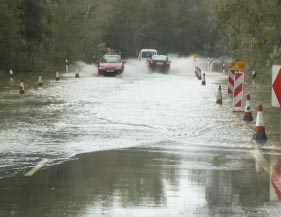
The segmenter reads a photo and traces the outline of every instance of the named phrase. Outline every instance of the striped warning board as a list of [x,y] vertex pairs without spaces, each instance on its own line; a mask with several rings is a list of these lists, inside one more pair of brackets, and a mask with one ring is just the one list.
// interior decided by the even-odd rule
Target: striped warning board
[[234,81],[234,86],[233,101],[233,105],[235,110],[240,110],[242,107],[243,94],[244,78],[244,73],[242,72],[235,72]]
[[228,94],[233,94],[234,87],[234,83],[235,71],[234,69],[230,69],[229,71],[229,75],[228,78],[229,76],[228,83]]
[[273,65],[272,68],[272,99],[271,103],[273,107],[281,107],[281,65]]

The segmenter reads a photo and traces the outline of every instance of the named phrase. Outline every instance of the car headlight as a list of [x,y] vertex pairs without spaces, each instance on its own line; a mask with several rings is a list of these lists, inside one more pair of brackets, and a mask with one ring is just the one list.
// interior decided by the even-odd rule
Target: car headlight
[[105,70],[105,67],[101,66],[99,66],[99,70]]

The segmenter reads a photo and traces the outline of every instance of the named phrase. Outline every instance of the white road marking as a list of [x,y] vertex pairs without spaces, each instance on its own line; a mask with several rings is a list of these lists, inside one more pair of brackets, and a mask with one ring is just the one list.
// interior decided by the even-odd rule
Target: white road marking
[[47,164],[49,160],[47,159],[42,159],[38,164],[24,175],[25,176],[31,176],[35,174],[36,172]]

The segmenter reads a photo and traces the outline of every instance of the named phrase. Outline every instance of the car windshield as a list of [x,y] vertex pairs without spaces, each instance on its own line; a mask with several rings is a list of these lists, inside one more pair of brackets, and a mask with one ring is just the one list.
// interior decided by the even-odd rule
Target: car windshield
[[119,56],[103,56],[101,60],[101,62],[106,63],[120,63],[121,61],[121,57]]
[[151,58],[154,60],[159,61],[167,61],[168,60],[167,56],[163,55],[155,55]]
[[151,58],[152,56],[156,54],[156,52],[154,51],[143,51],[142,54],[142,58]]

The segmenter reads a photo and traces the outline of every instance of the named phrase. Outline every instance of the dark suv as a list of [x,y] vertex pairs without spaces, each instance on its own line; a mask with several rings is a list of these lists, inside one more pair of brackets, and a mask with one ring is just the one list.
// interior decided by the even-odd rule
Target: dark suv
[[148,68],[149,66],[150,71],[156,71],[169,72],[170,70],[170,65],[171,61],[169,59],[166,55],[154,55],[149,59],[148,64]]

